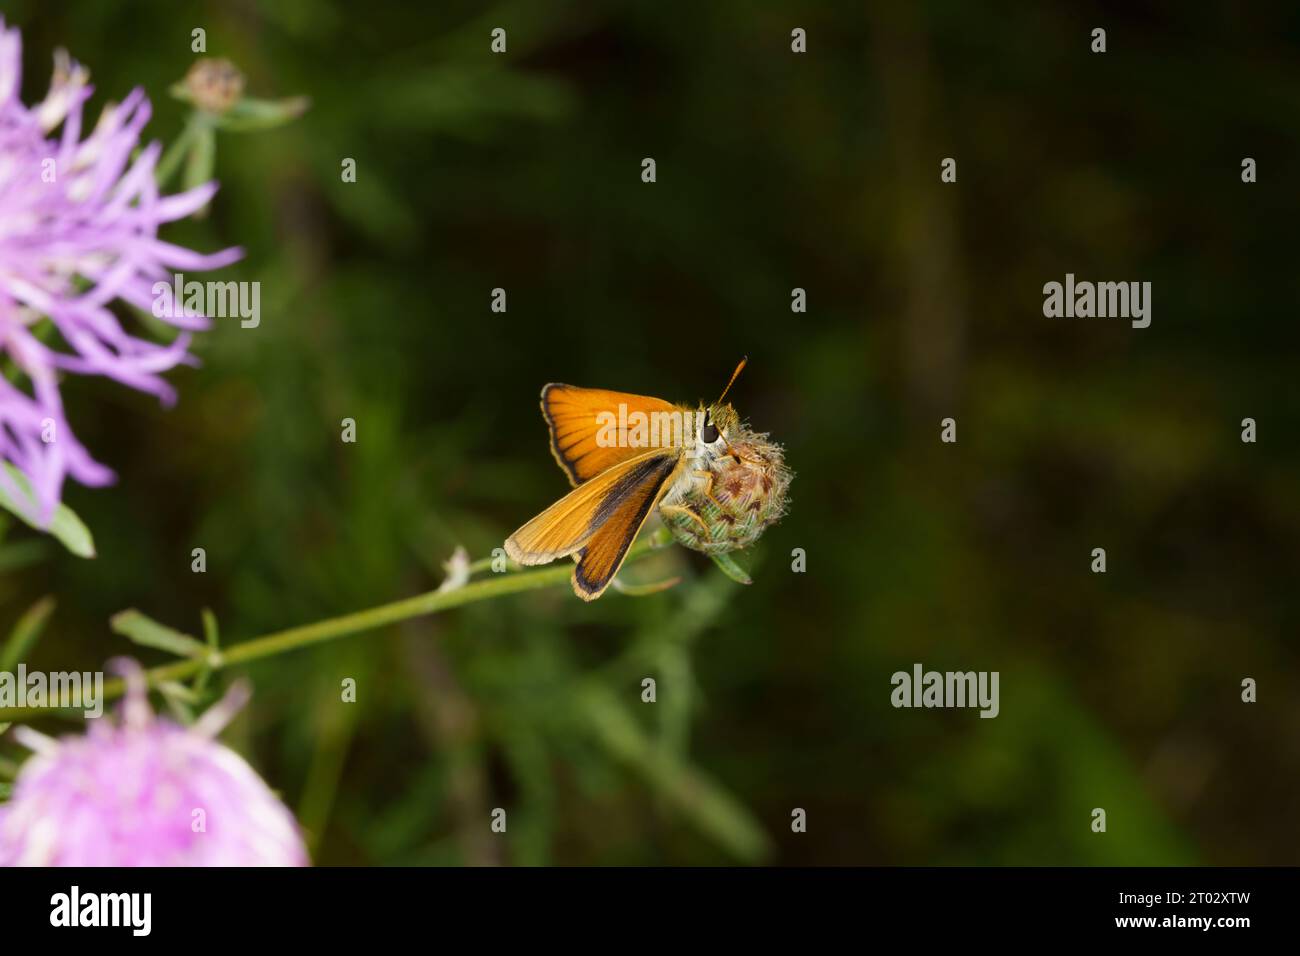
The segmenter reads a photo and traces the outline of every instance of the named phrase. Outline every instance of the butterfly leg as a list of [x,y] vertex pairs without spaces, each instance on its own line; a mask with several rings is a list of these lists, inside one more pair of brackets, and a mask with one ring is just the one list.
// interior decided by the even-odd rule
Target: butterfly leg
[[691,508],[681,505],[666,504],[660,506],[660,512],[666,514],[684,514],[699,524],[708,540],[712,542],[712,535],[708,526],[700,516]]
[[705,482],[703,493],[714,505],[721,512],[725,512],[725,509],[720,501],[713,495],[712,490],[714,482],[714,475],[712,471],[694,470],[693,475],[698,478],[703,478]]

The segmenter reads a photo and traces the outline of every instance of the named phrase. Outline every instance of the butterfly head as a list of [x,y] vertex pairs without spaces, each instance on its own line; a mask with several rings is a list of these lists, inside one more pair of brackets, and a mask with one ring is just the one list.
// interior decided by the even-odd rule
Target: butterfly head
[[726,455],[736,458],[736,454],[728,441],[728,436],[733,435],[740,430],[739,417],[733,406],[723,401],[732,386],[747,363],[747,356],[741,360],[723,391],[716,402],[702,408],[697,418],[699,425],[697,431],[697,456],[707,462]]
[[728,435],[734,435],[739,429],[739,417],[733,406],[729,404],[716,403],[702,408],[697,416],[697,452],[700,457],[711,460],[730,454]]

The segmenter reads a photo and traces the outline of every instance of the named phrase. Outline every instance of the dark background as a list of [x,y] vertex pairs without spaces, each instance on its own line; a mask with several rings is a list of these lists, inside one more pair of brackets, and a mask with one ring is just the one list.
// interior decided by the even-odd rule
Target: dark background
[[[45,593],[60,603],[30,665],[85,669],[124,651],[160,663],[108,631],[108,616],[129,605],[187,631],[212,607],[228,643],[431,589],[457,543],[479,559],[567,487],[548,451],[536,393],[552,379],[688,400],[714,398],[742,353],[751,358],[731,397],[752,423],[784,443],[795,477],[790,515],[758,544],[749,589],[680,548],[627,571],[628,579],[687,576],[666,594],[582,604],[564,587],[485,603],[248,666],[255,699],[227,736],[299,815],[318,863],[1296,864],[1298,550],[1296,266],[1300,11],[1294,4],[1097,4],[539,3],[4,3],[4,16],[23,28],[26,101],[45,94],[53,49],[64,45],[93,72],[92,110],[142,84],[156,105],[148,135],[170,141],[185,117],[166,89],[191,66],[190,29],[246,71],[253,96],[310,95],[309,114],[276,132],[220,138],[213,215],[163,234],[204,251],[240,243],[249,255],[223,277],[262,282],[261,328],[224,322],[196,346],[204,366],[171,373],[182,399],[174,410],[104,381],[65,380],[66,413],[88,449],[120,474],[116,487],[65,494],[95,534],[100,557],[84,562],[11,526],[0,545],[0,632]],[[889,675],[919,662],[934,670],[999,670],[1002,714],[891,708]],[[1042,285],[1070,273],[1087,280],[1153,282],[1153,324],[1043,318]],[[509,809],[508,836],[488,832],[491,808]],[[339,704],[339,680],[358,679],[359,703]],[[495,26],[508,29],[508,55],[488,52]],[[640,702],[642,677],[658,679],[658,704]],[[808,54],[790,53],[791,28],[808,31]],[[1107,548],[1108,573],[1089,572],[1092,548]],[[495,286],[508,290],[508,314],[488,311]],[[958,420],[958,444],[938,441],[945,416]],[[340,443],[341,418],[357,419],[358,443]],[[958,183],[940,183],[939,162],[957,158]],[[1259,703],[1240,702],[1242,678],[1259,681]],[[1245,416],[1259,421],[1258,444],[1239,441]],[[807,289],[808,314],[790,313],[793,287]],[[807,809],[808,833],[791,833],[791,808]],[[191,548],[207,549],[207,574],[191,573]],[[1089,52],[1095,26],[1107,28],[1108,53]],[[658,183],[639,181],[644,156],[657,159]],[[1258,160],[1258,183],[1240,182],[1244,156]],[[341,158],[357,159],[357,183],[340,182]],[[1107,809],[1108,833],[1091,832],[1091,808]],[[790,572],[794,547],[807,550],[807,573]]]

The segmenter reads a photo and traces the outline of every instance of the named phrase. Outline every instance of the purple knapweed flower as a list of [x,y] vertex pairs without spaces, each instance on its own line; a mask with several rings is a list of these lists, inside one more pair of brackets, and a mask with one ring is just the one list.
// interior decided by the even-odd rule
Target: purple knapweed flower
[[[209,327],[207,317],[183,314],[163,318],[181,331],[171,343],[161,344],[129,334],[109,306],[115,302],[151,311],[154,282],[171,282],[174,271],[200,271],[224,267],[242,256],[237,247],[206,256],[157,239],[159,225],[189,216],[208,202],[217,188],[214,182],[171,196],[161,196],[154,177],[161,147],[153,141],[135,153],[152,108],[138,87],[119,104],[106,106],[95,128],[83,138],[83,107],[91,94],[87,70],[59,51],[49,92],[43,101],[29,108],[20,100],[21,36],[0,18],[0,357],[11,361],[20,383],[0,378],[0,459],[18,469],[31,483],[31,496],[22,494],[2,467],[0,485],[38,525],[47,524],[67,475],[88,486],[110,483],[113,473],[93,460],[72,433],[64,416],[57,382],[61,373],[102,375],[171,403],[176,395],[160,374],[183,362],[192,362],[189,332]],[[41,337],[36,326],[48,318],[56,335]]]
[[107,716],[91,720],[87,734],[53,739],[24,726],[14,729],[14,737],[36,752],[21,767],[10,802],[0,805],[0,866],[306,866],[308,855],[293,816],[242,757],[213,739],[248,697],[241,684],[188,728],[154,716],[149,706],[143,673],[134,662],[123,662],[129,688],[117,722]]

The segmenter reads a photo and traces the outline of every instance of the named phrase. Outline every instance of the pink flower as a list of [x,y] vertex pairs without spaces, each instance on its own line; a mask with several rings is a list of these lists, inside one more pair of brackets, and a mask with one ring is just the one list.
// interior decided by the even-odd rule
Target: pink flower
[[135,662],[123,662],[129,687],[119,724],[106,717],[91,720],[87,734],[54,740],[25,727],[16,728],[13,735],[36,752],[21,768],[10,802],[0,806],[0,866],[306,866],[309,859],[294,818],[243,758],[213,739],[248,696],[240,684],[189,729],[154,716],[149,708],[143,674]]
[[[237,247],[206,256],[158,239],[159,225],[189,216],[208,202],[218,186],[213,182],[173,196],[161,196],[153,175],[162,148],[151,141],[133,158],[152,108],[141,89],[133,90],[121,104],[106,107],[94,129],[82,138],[83,106],[92,93],[86,70],[60,51],[46,99],[30,108],[20,100],[21,35],[0,21],[0,356],[7,356],[29,384],[26,388],[0,381],[0,459],[15,466],[31,482],[32,496],[23,495],[0,468],[0,488],[25,506],[32,521],[47,524],[67,475],[93,487],[111,482],[113,473],[94,461],[77,440],[64,417],[58,383],[59,373],[102,375],[171,403],[175,392],[160,376],[181,362],[194,362],[188,351],[191,332],[209,327],[208,318],[183,314],[165,319],[180,330],[173,342],[161,344],[130,334],[109,306],[115,302],[150,311],[155,281],[171,282],[174,270],[193,272],[225,267],[243,255]],[[48,317],[57,333],[48,345],[35,334],[35,326]]]

